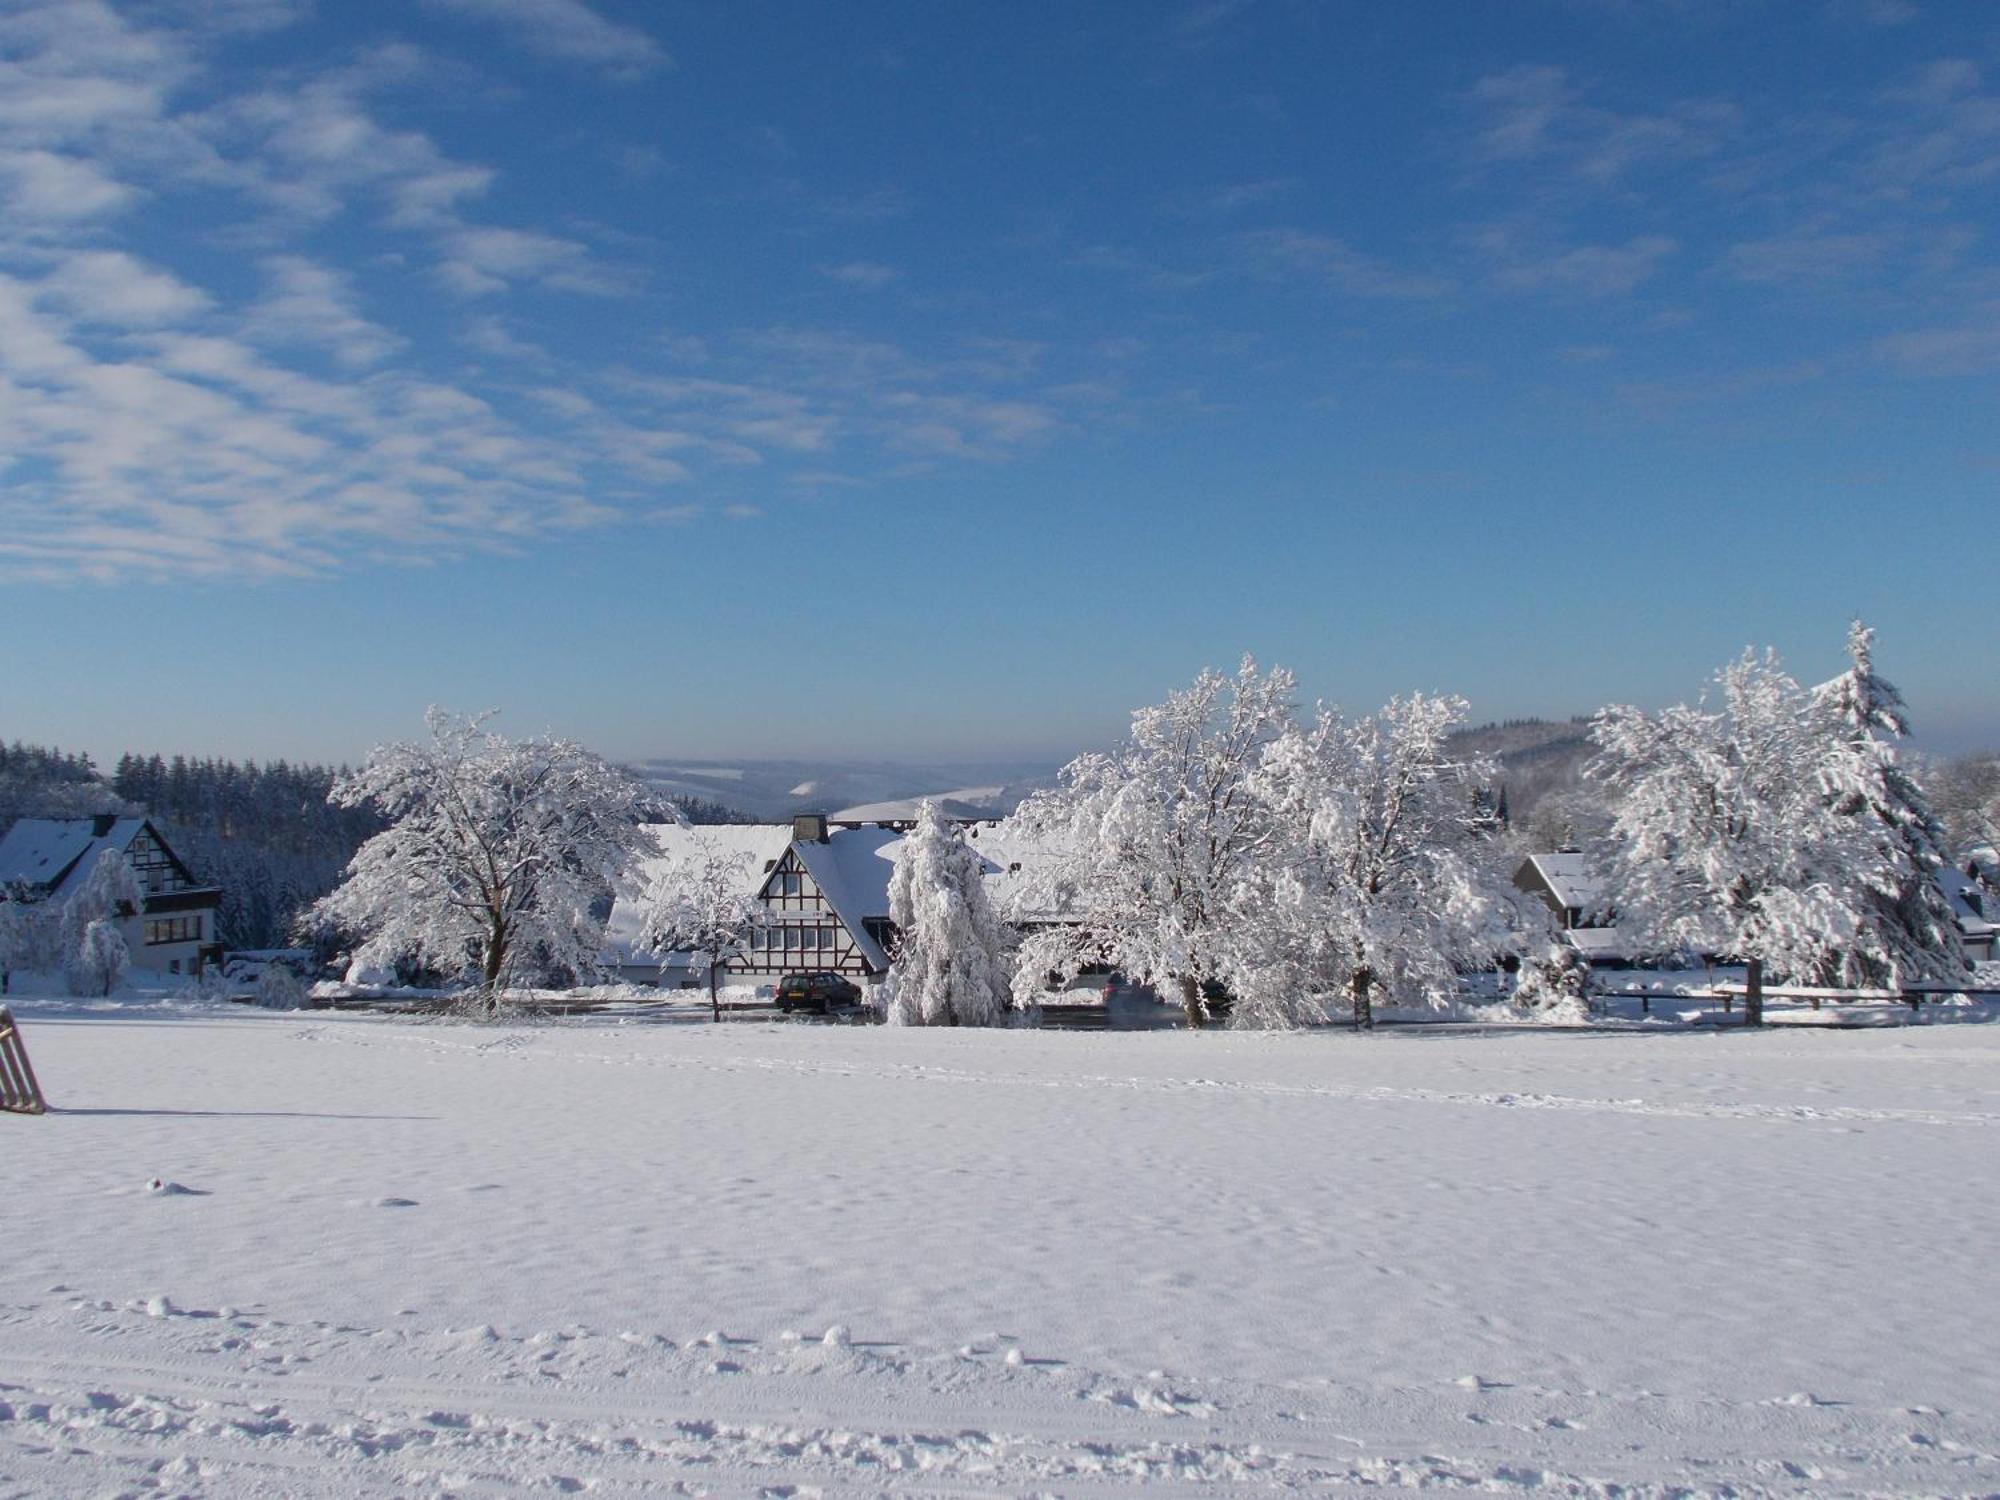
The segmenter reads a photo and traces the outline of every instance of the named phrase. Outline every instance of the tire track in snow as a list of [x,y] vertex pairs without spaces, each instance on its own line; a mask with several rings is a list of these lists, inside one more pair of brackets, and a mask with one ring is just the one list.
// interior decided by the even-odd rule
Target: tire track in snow
[[459,1043],[433,1037],[379,1036],[365,1039],[340,1037],[364,1046],[383,1040],[452,1052],[544,1062],[560,1060],[615,1066],[661,1067],[721,1072],[753,1070],[809,1076],[844,1077],[1051,1089],[1124,1089],[1143,1092],[1212,1091],[1262,1097],[1314,1099],[1367,1104],[1427,1103],[1461,1107],[1571,1111],[1657,1118],[1835,1125],[1890,1124],[1973,1128],[2000,1126],[2000,1113],[1766,1103],[1676,1101],[1568,1095],[1530,1091],[1462,1091],[1415,1086],[1319,1084],[1292,1084],[1270,1081],[1079,1074],[1050,1076],[975,1071],[929,1064],[869,1063],[742,1054],[718,1055],[618,1053],[521,1045],[496,1052],[493,1042]]

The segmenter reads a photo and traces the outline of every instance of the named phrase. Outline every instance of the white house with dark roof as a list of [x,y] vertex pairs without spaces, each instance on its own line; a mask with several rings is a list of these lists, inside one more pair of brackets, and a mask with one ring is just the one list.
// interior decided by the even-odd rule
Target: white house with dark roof
[[62,902],[82,885],[101,855],[109,849],[127,860],[144,895],[142,911],[122,913],[119,925],[134,967],[169,973],[193,973],[221,956],[215,925],[222,891],[198,882],[147,817],[100,817],[18,820],[0,839],[0,899]]

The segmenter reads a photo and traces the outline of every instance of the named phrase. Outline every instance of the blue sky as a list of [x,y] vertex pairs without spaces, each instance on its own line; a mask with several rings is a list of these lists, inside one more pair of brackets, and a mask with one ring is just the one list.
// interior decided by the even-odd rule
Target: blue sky
[[1361,709],[1408,688],[1463,692],[1481,719],[1675,700],[1747,643],[1772,644],[1809,680],[1837,671],[1846,619],[1866,616],[1928,739],[1944,748],[2000,742],[2000,642],[1991,607],[2000,504],[2000,11],[1916,0],[1727,4],[694,5],[603,0],[174,0],[0,4],[0,588],[8,623],[1,734],[86,747],[340,758],[417,729],[424,704],[500,708],[515,731],[555,727],[614,755],[1057,755],[1116,735],[1129,708],[1245,651],[1295,668],[1305,692]]

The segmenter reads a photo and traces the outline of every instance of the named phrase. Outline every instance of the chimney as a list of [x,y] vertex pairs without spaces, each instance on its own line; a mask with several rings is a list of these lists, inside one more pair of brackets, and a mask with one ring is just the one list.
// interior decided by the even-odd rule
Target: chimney
[[823,813],[803,813],[795,815],[793,822],[794,842],[812,842],[824,844],[829,841],[827,816]]
[[103,838],[110,833],[117,819],[116,814],[98,814],[93,817],[93,838]]

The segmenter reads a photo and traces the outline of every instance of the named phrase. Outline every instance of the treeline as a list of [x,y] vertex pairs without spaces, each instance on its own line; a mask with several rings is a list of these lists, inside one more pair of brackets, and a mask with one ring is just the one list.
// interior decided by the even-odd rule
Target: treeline
[[73,754],[15,740],[11,745],[0,741],[0,835],[19,817],[71,817],[129,810],[103,780],[88,754]]

